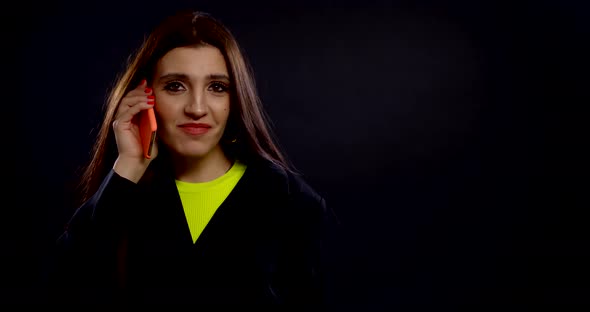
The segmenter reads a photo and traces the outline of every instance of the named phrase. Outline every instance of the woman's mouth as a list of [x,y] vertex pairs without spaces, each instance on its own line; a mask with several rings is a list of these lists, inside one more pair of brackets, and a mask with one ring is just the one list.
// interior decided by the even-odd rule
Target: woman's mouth
[[179,128],[184,132],[190,135],[201,135],[206,133],[210,130],[211,126],[207,124],[201,123],[187,123],[185,124],[179,125]]

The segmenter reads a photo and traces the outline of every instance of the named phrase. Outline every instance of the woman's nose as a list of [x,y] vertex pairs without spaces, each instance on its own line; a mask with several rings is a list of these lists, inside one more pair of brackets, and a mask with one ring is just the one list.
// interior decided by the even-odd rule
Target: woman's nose
[[189,101],[185,107],[185,113],[192,115],[198,118],[199,118],[206,114],[207,112],[206,100],[204,94],[196,93],[191,97],[190,97]]

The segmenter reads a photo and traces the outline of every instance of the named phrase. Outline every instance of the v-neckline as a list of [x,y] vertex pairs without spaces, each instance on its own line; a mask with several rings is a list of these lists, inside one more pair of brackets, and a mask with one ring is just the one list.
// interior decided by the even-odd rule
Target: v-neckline
[[174,193],[174,219],[179,226],[177,235],[181,236],[181,241],[183,245],[188,245],[195,249],[200,249],[200,245],[205,245],[211,235],[215,235],[215,229],[224,216],[231,212],[235,206],[235,198],[245,191],[247,185],[244,181],[251,178],[250,176],[254,170],[247,167],[241,178],[213,214],[195,242],[193,241],[190,229],[178,190],[173,179],[172,182],[172,189]]

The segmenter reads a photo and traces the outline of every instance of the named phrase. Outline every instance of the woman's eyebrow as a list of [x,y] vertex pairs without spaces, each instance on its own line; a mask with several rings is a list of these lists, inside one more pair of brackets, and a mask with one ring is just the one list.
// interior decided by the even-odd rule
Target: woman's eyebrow
[[[159,77],[158,80],[178,79],[181,80],[189,80],[189,76],[183,73],[168,73]],[[209,80],[225,80],[230,81],[230,79],[228,75],[224,74],[210,74],[205,77]]]
[[210,80],[227,80],[229,83],[230,79],[227,74],[211,74],[206,77]]
[[175,79],[184,80],[188,79],[188,76],[186,74],[180,73],[167,73],[169,74],[165,74],[159,77],[158,80],[162,80],[167,79],[165,80],[171,79]]

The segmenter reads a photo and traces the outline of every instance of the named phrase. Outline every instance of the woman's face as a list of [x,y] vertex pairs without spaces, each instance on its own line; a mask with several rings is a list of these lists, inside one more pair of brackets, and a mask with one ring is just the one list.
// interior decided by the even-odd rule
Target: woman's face
[[174,48],[161,58],[157,64],[152,86],[155,94],[155,108],[158,118],[158,135],[162,142],[175,154],[182,157],[195,157],[200,158],[217,153],[222,153],[219,143],[227,123],[230,107],[230,80],[226,64],[223,55],[216,47],[207,46]]

